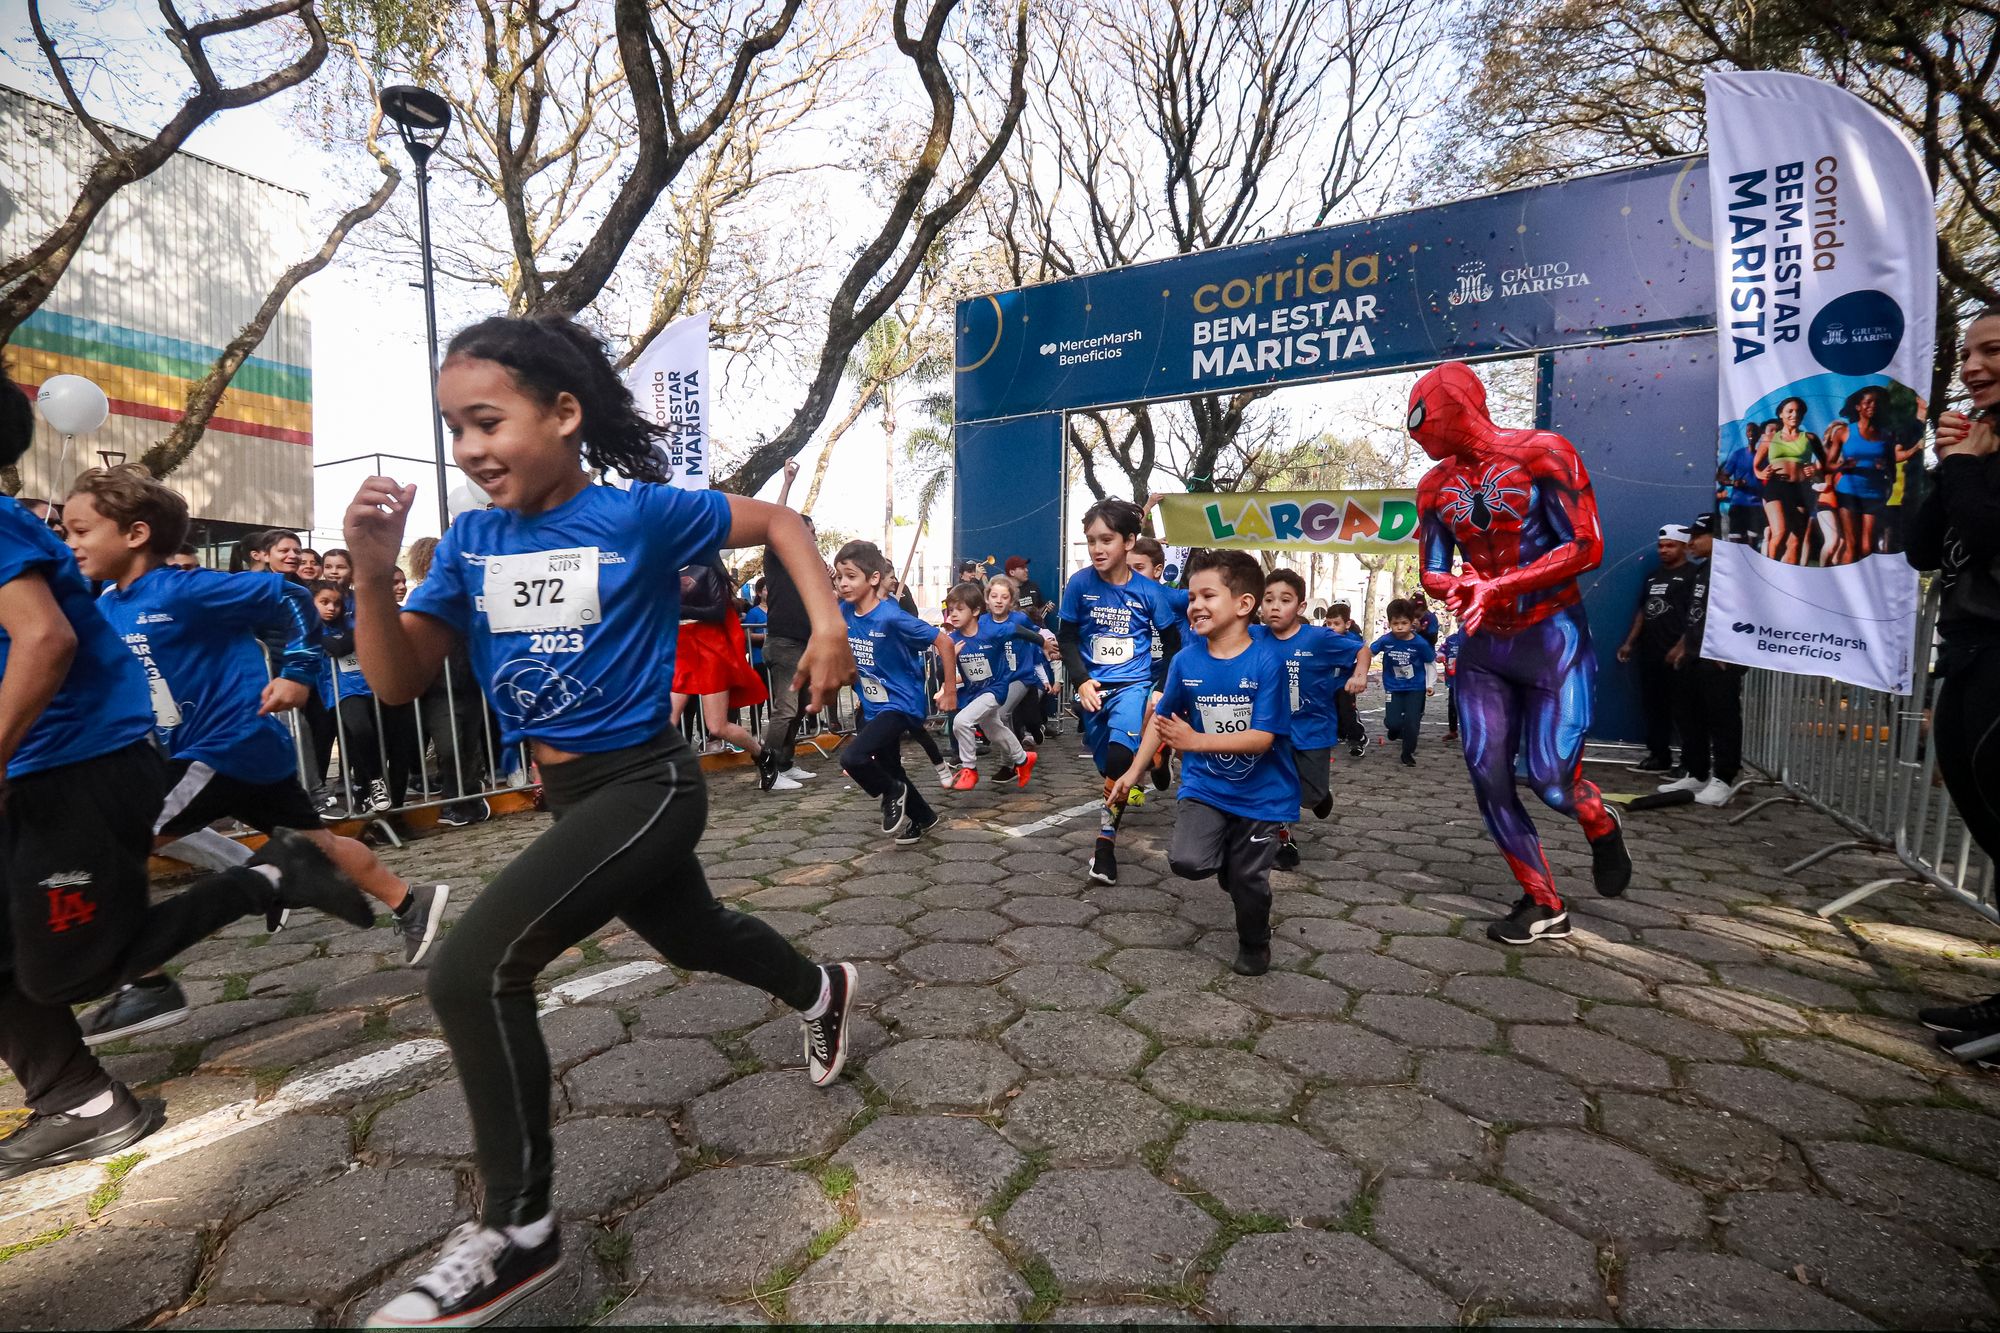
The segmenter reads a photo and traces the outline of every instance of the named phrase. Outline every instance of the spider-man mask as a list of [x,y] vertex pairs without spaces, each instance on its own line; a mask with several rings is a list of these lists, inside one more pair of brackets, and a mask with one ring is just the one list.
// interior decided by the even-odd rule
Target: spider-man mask
[[1473,455],[1479,445],[1491,439],[1494,429],[1487,412],[1484,385],[1470,368],[1462,363],[1449,361],[1426,373],[1412,389],[1409,404],[1408,430],[1431,459],[1440,460]]

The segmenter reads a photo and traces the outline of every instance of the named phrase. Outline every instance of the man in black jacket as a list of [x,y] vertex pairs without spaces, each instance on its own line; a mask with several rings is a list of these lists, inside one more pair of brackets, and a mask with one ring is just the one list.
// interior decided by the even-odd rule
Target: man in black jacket
[[[1686,630],[1668,652],[1665,661],[1674,674],[1674,717],[1681,736],[1684,777],[1662,785],[1660,791],[1691,791],[1697,803],[1717,807],[1727,804],[1739,788],[1742,745],[1742,686],[1748,668],[1703,658],[1701,649],[1707,609],[1716,519],[1713,513],[1700,516],[1689,526],[1695,571],[1685,616]],[[1747,539],[1749,534],[1732,534],[1732,540]]]

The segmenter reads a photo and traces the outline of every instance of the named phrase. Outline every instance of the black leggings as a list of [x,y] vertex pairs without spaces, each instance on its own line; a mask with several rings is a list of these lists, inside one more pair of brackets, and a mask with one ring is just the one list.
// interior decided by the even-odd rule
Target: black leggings
[[561,953],[617,917],[679,969],[719,973],[775,995],[795,1009],[807,1009],[818,1000],[823,973],[760,919],[724,908],[711,896],[695,850],[705,826],[707,799],[698,761],[674,728],[646,744],[542,767],[545,797],[556,822],[488,884],[443,939],[428,979],[429,997],[451,1050],[471,1114],[477,1160],[485,1192],[481,1219],[489,1226],[518,1225],[540,1219],[550,1210],[552,1160],[549,1058],[537,1017],[534,979]]
[[1947,790],[1975,842],[1990,856],[2000,856],[2000,645],[1957,647],[1948,645],[1939,655],[1943,676],[1937,693],[1930,736]]
[[368,783],[383,778],[393,804],[402,805],[409,792],[411,778],[421,761],[417,745],[415,705],[379,706],[373,695],[349,695],[339,699],[337,708],[345,778],[355,796],[365,795]]
[[911,819],[920,823],[928,821],[933,812],[921,795],[917,784],[909,779],[900,759],[900,742],[905,734],[923,735],[925,723],[913,714],[885,709],[867,720],[842,750],[841,768],[869,795],[878,798],[894,792],[900,783],[908,790],[906,810]]

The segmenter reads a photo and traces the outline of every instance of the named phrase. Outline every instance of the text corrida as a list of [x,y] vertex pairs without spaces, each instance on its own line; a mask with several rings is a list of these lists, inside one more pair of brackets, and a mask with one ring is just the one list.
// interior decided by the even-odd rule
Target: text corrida
[[[1371,356],[1375,349],[1366,323],[1379,314],[1375,295],[1339,296],[1344,289],[1371,287],[1379,280],[1380,256],[1371,252],[1348,259],[1337,249],[1326,262],[1308,266],[1303,255],[1295,266],[1196,287],[1190,299],[1198,318],[1193,327],[1192,378],[1265,372]],[[1268,302],[1291,303],[1239,314],[1224,313]]]

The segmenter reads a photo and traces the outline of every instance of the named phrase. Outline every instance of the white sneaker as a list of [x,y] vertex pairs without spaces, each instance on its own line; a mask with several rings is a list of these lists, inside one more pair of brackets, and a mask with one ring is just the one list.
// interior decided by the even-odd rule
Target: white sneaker
[[1727,804],[1736,793],[1737,787],[1718,778],[1713,778],[1694,796],[1695,802],[1712,807],[1720,807]]
[[1659,784],[1655,790],[1660,793],[1681,792],[1698,792],[1708,785],[1710,780],[1688,775],[1674,781]]
[[936,772],[941,788],[948,790],[952,788],[956,778],[957,770],[954,766],[948,763],[939,763],[936,767]]
[[815,779],[817,774],[796,765],[784,771],[781,776],[794,782],[801,783]]
[[786,775],[781,773],[773,781],[769,791],[794,791],[803,789],[804,784],[791,779]]

